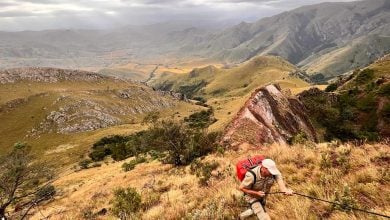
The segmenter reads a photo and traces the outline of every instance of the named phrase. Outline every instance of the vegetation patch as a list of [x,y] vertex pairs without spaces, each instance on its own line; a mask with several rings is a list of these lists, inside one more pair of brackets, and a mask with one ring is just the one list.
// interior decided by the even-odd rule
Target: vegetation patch
[[356,77],[355,81],[359,84],[364,84],[369,82],[373,79],[375,75],[374,74],[374,70],[372,69],[369,68],[362,70]]
[[336,83],[332,83],[326,87],[325,91],[328,92],[332,92],[338,89],[336,88],[338,87]]
[[178,92],[184,94],[189,98],[192,98],[193,95],[197,93],[203,88],[207,85],[207,82],[203,80],[202,80],[198,82],[190,85],[183,85],[179,87]]
[[[17,143],[9,154],[4,157],[0,157],[0,219],[25,219],[33,207],[37,207],[42,203],[50,199],[55,195],[56,191],[49,181],[53,176],[52,170],[43,163],[37,162],[31,152],[31,147],[22,143]],[[14,207],[14,212],[10,215],[9,211],[11,211],[10,207]]]
[[[92,151],[89,155],[91,159],[96,161],[103,160],[106,156],[110,155],[114,160],[119,161],[129,157],[147,153],[153,157],[157,158],[166,163],[178,165],[184,165],[188,164],[193,160],[204,155],[208,154],[216,149],[216,144],[219,137],[219,133],[211,132],[207,132],[206,129],[212,120],[212,112],[206,111],[190,116],[185,122],[181,121],[177,122],[172,120],[156,120],[157,115],[148,115],[144,121],[150,126],[147,130],[138,132],[128,136],[117,136],[104,138],[97,142],[93,146]],[[132,163],[127,167],[131,169],[134,163]]]
[[207,110],[203,110],[199,112],[194,113],[184,119],[184,122],[186,122],[190,128],[201,129],[209,127],[209,126],[217,121],[216,117],[215,119],[214,117],[214,113],[212,108],[211,108]]
[[212,176],[212,171],[219,167],[220,166],[218,162],[215,161],[211,162],[206,162],[202,163],[200,160],[196,160],[192,162],[190,167],[191,173],[191,174],[195,174],[198,178],[199,180],[199,184],[202,186],[207,186],[209,183],[209,181]]
[[390,83],[386,83],[388,84],[384,84],[383,87],[382,85],[378,92],[379,95],[380,93],[380,95],[389,97],[390,95]]
[[384,118],[388,121],[390,121],[390,103],[386,103],[388,104],[385,104],[383,108],[381,113]]
[[139,156],[134,159],[128,162],[129,163],[124,163],[122,164],[122,168],[125,172],[133,170],[136,166],[137,165],[141,163],[143,163],[147,161],[145,157]]
[[119,188],[114,191],[114,198],[112,201],[113,204],[112,209],[113,214],[118,217],[121,219],[132,219],[136,218],[139,210],[140,210],[141,206],[141,197],[139,193],[137,192],[135,188],[130,187],[125,189],[123,188]]
[[374,82],[376,72],[372,69],[367,68],[362,71],[353,73],[356,77],[348,76],[349,81],[347,89],[343,86],[337,87],[341,81],[345,83],[345,79],[341,79],[333,84],[329,85],[326,91],[339,91],[336,93],[321,92],[314,95],[309,95],[302,97],[302,101],[309,111],[309,116],[318,130],[324,130],[321,138],[325,141],[330,141],[334,139],[338,139],[344,141],[359,139],[360,140],[376,141],[380,139],[378,127],[379,121],[381,120],[380,115],[386,120],[388,114],[384,107],[381,113],[377,111],[380,99],[378,94],[384,95],[388,93],[385,85],[381,86]]

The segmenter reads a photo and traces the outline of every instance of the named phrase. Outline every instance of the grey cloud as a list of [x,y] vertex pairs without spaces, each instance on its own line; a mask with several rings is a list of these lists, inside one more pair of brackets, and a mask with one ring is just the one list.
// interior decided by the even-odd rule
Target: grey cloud
[[[139,25],[162,22],[186,20],[196,23],[200,20],[221,21],[227,21],[237,23],[244,21],[254,21],[265,16],[269,16],[307,4],[313,4],[328,1],[346,1],[344,0],[210,0],[206,1],[178,0],[122,0],[118,1],[82,0],[0,0],[0,6],[11,6],[18,5],[18,9],[13,9],[7,10],[0,7],[0,25],[0,30],[63,28],[97,28],[116,27],[131,24],[135,24]],[[27,7],[36,4],[35,10],[44,9],[38,13]],[[61,4],[72,7],[68,8],[61,8]],[[42,4],[47,5],[47,11],[43,5]],[[7,17],[9,19],[1,19],[3,17]],[[24,19],[34,17],[34,19]]]
[[25,17],[34,16],[34,13],[30,12],[22,11],[8,11],[4,12],[0,12],[0,17],[10,18],[15,17]]
[[2,1],[4,2],[0,2],[0,7],[15,6],[17,5],[17,3],[13,1]]

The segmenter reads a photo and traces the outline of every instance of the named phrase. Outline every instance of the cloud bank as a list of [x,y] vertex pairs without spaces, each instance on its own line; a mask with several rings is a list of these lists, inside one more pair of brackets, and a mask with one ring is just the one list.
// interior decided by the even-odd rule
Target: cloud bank
[[[263,17],[274,15],[283,11],[290,10],[300,6],[323,2],[326,0],[1,0],[0,5],[0,30],[12,31],[75,28],[105,29],[119,27],[125,25],[141,25],[164,22],[179,21],[187,21],[196,24],[201,21],[215,23],[249,21],[253,21]],[[352,1],[350,0],[327,0],[327,2],[332,1]]]

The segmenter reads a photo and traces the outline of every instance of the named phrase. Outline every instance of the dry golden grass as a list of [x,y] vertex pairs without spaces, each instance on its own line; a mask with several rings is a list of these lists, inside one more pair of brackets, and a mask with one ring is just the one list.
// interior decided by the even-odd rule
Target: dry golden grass
[[232,68],[226,69],[215,66],[208,66],[201,68],[197,68],[192,71],[185,74],[170,74],[166,72],[160,75],[150,82],[151,84],[156,86],[165,82],[172,82],[173,84],[172,89],[179,91],[180,86],[197,85],[201,81],[207,82],[207,85],[198,92],[195,96],[203,96],[207,98],[243,96],[251,92],[260,87],[270,83],[278,83],[284,88],[300,88],[309,86],[309,84],[298,78],[289,76],[289,73],[294,72],[296,67],[279,57],[269,56],[259,56]]
[[[144,129],[140,124],[145,114],[133,114],[129,113],[125,115],[121,114],[115,116],[121,119],[124,124],[104,129],[100,129],[95,131],[67,134],[45,133],[34,136],[27,136],[32,129],[36,129],[52,111],[56,111],[65,105],[74,103],[78,100],[89,100],[100,104],[104,106],[118,106],[118,109],[130,107],[134,106],[149,109],[154,106],[147,100],[155,99],[156,94],[150,88],[143,85],[130,82],[107,79],[97,82],[90,82],[80,81],[76,82],[64,81],[53,83],[27,82],[21,82],[10,84],[5,84],[0,86],[0,106],[14,99],[24,99],[25,102],[14,107],[8,111],[0,111],[0,118],[1,123],[0,130],[0,155],[3,155],[10,150],[14,143],[19,142],[25,142],[32,146],[33,152],[39,155],[46,155],[44,159],[55,165],[64,165],[77,162],[79,158],[86,154],[94,142],[105,136],[115,134],[126,134]],[[173,114],[178,120],[204,108],[193,104],[175,101],[169,97],[162,98],[175,105],[172,107],[161,110],[162,117],[171,117]],[[125,100],[116,98],[113,90],[130,89],[137,91],[142,87],[145,92]],[[55,150],[61,145],[77,145],[77,147],[59,151]],[[48,155],[45,151],[53,152]],[[65,100],[60,97],[67,97]]]
[[[83,219],[87,213],[95,213],[103,208],[110,209],[113,189],[120,187],[135,187],[142,196],[143,201],[151,202],[151,195],[159,194],[147,210],[141,212],[142,219],[235,219],[239,213],[245,209],[240,202],[241,194],[237,189],[238,183],[235,174],[235,163],[248,155],[265,154],[276,161],[288,185],[297,192],[303,193],[330,200],[334,199],[334,192],[343,190],[345,185],[349,185],[354,201],[362,208],[389,215],[390,205],[389,164],[390,150],[388,144],[379,144],[356,146],[349,144],[340,145],[335,143],[310,145],[304,146],[282,146],[276,145],[266,146],[261,149],[253,149],[249,146],[245,147],[238,151],[228,150],[223,155],[213,154],[206,157],[202,162],[209,161],[217,161],[220,165],[209,181],[209,185],[205,187],[200,186],[195,175],[190,174],[189,167],[177,168],[154,161],[138,165],[135,169],[129,172],[122,171],[121,166],[123,162],[112,163],[108,161],[100,167],[63,175],[55,184],[59,192],[55,199],[41,208],[42,214],[53,219]],[[295,196],[271,195],[268,200],[267,209],[273,219],[331,219],[335,220],[350,219],[377,219],[373,216],[357,212],[345,212],[333,209],[328,204],[312,201],[306,198]],[[337,155],[345,155],[350,165],[348,169],[347,163],[338,164],[336,159],[336,164],[329,168],[323,168],[326,164],[323,160],[321,155],[333,152]],[[107,215],[98,217],[98,219],[114,219],[110,211]],[[39,219],[43,216],[37,211],[31,219]],[[275,185],[272,191],[279,191]]]

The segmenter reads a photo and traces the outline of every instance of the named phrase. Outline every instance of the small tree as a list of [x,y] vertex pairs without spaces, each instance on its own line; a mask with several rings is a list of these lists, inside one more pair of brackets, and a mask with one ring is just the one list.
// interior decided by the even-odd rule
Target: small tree
[[43,182],[48,180],[51,176],[49,170],[41,164],[34,162],[34,158],[31,154],[31,147],[27,146],[28,145],[18,143],[10,153],[4,157],[0,159],[0,219],[4,219],[8,218],[6,210],[10,205],[19,204],[15,206],[15,211],[20,211],[22,218],[26,217],[31,208],[41,202],[53,196],[55,192],[54,187],[48,184],[41,185]]

